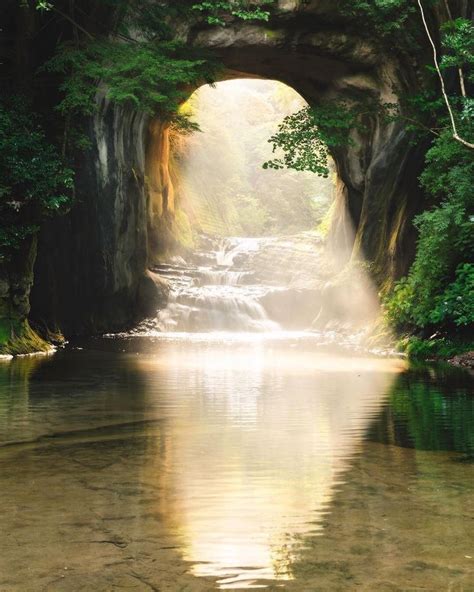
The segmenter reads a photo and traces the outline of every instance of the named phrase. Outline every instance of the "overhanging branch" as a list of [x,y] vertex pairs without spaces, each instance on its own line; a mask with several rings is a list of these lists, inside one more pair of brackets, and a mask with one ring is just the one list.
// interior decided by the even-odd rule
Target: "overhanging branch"
[[421,0],[417,0],[420,10],[423,23],[427,36],[432,47],[434,64],[440,81],[443,98],[449,114],[454,139],[469,148],[474,150],[474,144],[469,142],[461,137],[458,132],[454,115],[446,90],[444,79],[441,70],[439,66],[437,50],[436,46],[430,32],[426,19],[423,7]]

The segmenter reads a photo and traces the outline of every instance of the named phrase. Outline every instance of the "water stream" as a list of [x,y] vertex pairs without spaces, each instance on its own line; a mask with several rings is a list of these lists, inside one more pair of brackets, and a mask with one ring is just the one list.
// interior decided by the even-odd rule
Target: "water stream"
[[158,266],[155,270],[168,279],[171,285],[170,301],[167,307],[159,313],[156,324],[159,329],[166,332],[179,331],[197,332],[216,331],[274,331],[280,329],[279,324],[269,319],[261,300],[272,288],[257,282],[255,270],[249,269],[249,260],[269,239],[222,239],[215,245],[215,249],[195,253],[193,259],[196,264],[189,266],[183,261],[174,264]]
[[115,590],[176,592],[258,588],[294,592],[474,590],[474,471],[474,378],[468,372],[441,365],[410,366],[398,358],[381,358],[339,347],[315,332],[285,331],[286,318],[267,305],[269,294],[286,292],[301,279],[301,270],[280,260],[272,275],[261,272],[266,249],[292,250],[271,239],[248,241],[233,239],[216,249],[206,248],[190,261],[175,260],[157,270],[172,281],[170,305],[138,330],[116,338],[81,340],[51,357],[18,359],[0,364],[0,592],[108,592]]
[[180,257],[175,257],[169,262],[155,267],[154,271],[169,282],[171,288],[168,306],[159,312],[154,323],[145,323],[141,328],[173,333],[178,332],[273,332],[291,329],[307,329],[319,311],[320,303],[315,285],[319,274],[308,275],[308,268],[318,268],[321,279],[320,253],[314,246],[319,244],[319,237],[310,233],[303,234],[283,239],[275,237],[257,238],[244,238],[236,237],[217,240],[208,239],[203,249],[192,254],[186,261]]

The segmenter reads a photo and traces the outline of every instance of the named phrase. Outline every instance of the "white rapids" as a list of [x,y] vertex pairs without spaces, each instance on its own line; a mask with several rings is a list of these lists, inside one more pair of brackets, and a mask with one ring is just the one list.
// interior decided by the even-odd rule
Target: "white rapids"
[[264,332],[280,330],[279,324],[269,318],[265,309],[259,300],[274,288],[267,285],[254,283],[253,273],[243,266],[251,254],[259,250],[261,244],[269,239],[243,238],[224,239],[217,250],[196,253],[195,259],[199,263],[195,266],[188,266],[179,258],[170,264],[156,267],[156,271],[169,280],[171,288],[167,307],[159,312],[156,321],[156,328],[164,332],[200,332],[217,331]]

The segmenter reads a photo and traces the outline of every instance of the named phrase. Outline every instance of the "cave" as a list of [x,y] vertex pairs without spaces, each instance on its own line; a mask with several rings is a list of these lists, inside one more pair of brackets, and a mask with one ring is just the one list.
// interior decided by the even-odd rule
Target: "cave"
[[[152,288],[147,268],[172,242],[175,201],[173,171],[170,165],[169,129],[167,123],[129,108],[113,106],[100,91],[97,96],[98,109],[87,125],[93,148],[83,155],[76,185],[77,204],[66,217],[45,223],[40,235],[31,296],[31,318],[37,325],[60,329],[67,335],[120,330],[147,315]],[[366,38],[348,32],[347,22],[332,10],[331,3],[313,2],[300,9],[295,2],[281,2],[279,13],[270,24],[232,23],[222,28],[186,25],[187,43],[210,50],[225,66],[218,80],[255,77],[280,81],[296,90],[310,105],[332,100],[358,101],[376,99],[384,103],[397,103],[399,94],[420,85],[419,66],[404,55],[383,53]],[[413,145],[410,134],[400,122],[388,122],[381,116],[369,114],[364,122],[364,133],[354,130],[349,146],[332,150],[338,178],[335,212],[329,239],[339,245],[347,243],[351,258],[367,260],[380,288],[406,273],[413,256],[415,238],[411,220],[424,204],[417,181],[426,146]],[[355,229],[355,236],[347,236],[345,219],[348,214]]]
[[6,66],[0,98],[0,460],[0,592],[150,590],[203,592],[250,589],[300,591],[474,590],[472,542],[474,431],[474,193],[474,166],[473,83],[474,0],[64,0],[4,0],[0,66]]

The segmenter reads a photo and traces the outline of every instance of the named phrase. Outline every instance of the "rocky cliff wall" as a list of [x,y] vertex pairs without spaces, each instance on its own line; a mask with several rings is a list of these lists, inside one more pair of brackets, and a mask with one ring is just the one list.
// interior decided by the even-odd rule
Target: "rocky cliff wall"
[[145,183],[145,151],[149,120],[142,114],[113,106],[100,95],[97,114],[90,123],[88,131],[93,147],[84,153],[77,175],[76,203],[68,215],[45,224],[40,234],[34,284],[31,297],[33,319],[52,328],[59,328],[69,333],[86,333],[117,329],[133,322],[140,306],[139,295],[147,262],[148,215],[148,193]]

